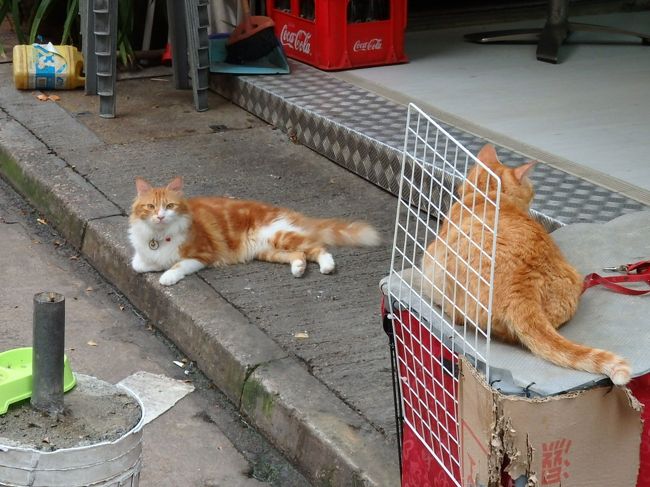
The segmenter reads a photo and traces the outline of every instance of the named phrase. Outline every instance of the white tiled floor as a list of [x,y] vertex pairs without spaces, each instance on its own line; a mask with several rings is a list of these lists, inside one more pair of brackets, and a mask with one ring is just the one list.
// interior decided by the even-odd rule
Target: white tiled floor
[[[349,71],[337,74],[342,78],[369,88],[403,103],[414,102],[442,118],[449,118],[468,129],[506,146],[527,148],[532,155],[537,151],[573,172],[641,199],[650,198],[650,47],[628,38],[617,38],[618,46],[601,42],[614,39],[603,34],[575,34],[560,51],[560,64],[554,65],[536,61],[534,45],[481,45],[464,42],[462,35],[471,32],[543,24],[543,20],[533,22],[408,33],[406,40],[410,64]],[[570,18],[575,21],[594,23],[650,33],[650,11]]]

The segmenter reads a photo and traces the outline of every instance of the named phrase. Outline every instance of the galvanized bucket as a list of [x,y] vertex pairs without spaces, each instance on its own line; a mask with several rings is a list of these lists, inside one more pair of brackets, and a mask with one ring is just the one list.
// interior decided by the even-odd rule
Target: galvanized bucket
[[144,424],[145,413],[143,404],[136,394],[127,388],[117,385],[137,401],[141,410],[141,417],[137,425],[124,435],[112,442],[103,442],[83,447],[65,448],[50,452],[45,452],[34,449],[13,447],[0,444],[0,487],[82,487],[90,485],[97,487],[138,487],[142,461],[142,428]]

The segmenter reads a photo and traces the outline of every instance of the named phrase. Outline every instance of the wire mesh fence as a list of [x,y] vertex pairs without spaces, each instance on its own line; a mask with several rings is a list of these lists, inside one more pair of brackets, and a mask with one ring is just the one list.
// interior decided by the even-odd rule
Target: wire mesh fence
[[388,289],[395,344],[403,420],[413,431],[456,485],[460,485],[461,464],[458,405],[458,358],[462,355],[489,379],[490,319],[499,204],[500,180],[494,173],[471,154],[439,125],[414,105],[409,105]]

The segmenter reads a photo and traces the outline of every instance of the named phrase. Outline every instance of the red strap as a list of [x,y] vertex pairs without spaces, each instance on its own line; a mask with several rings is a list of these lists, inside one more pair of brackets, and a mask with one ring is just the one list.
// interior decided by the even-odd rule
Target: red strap
[[628,295],[642,295],[650,293],[650,289],[643,290],[632,289],[616,284],[622,282],[644,282],[650,286],[650,261],[641,261],[633,264],[628,264],[622,267],[627,274],[625,275],[603,277],[596,273],[592,273],[586,276],[583,285],[583,292],[589,288],[600,284],[615,292]]

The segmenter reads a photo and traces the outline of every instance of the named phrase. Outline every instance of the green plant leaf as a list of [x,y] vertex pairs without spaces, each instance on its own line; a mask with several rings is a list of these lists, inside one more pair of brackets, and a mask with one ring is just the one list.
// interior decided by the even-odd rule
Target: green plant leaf
[[64,24],[64,28],[61,40],[61,44],[65,44],[71,38],[70,33],[72,24],[77,17],[79,12],[79,0],[68,0],[67,13],[66,18]]
[[9,11],[12,6],[12,2],[9,0],[1,0],[0,7],[0,23],[2,23],[9,12]]
[[[11,6],[11,4],[9,0],[0,0],[0,25],[3,21],[4,23],[5,18],[8,14]],[[5,57],[5,50],[3,45],[0,41],[0,57]]]
[[[26,41],[25,35],[22,28],[22,21],[19,6],[21,0],[11,0],[11,15],[14,28],[16,35],[18,39],[19,43],[24,44]],[[7,2],[10,0],[6,0]]]
[[29,39],[30,44],[34,43],[41,23],[47,12],[52,5],[52,0],[41,0],[40,4],[39,4],[32,22]]

